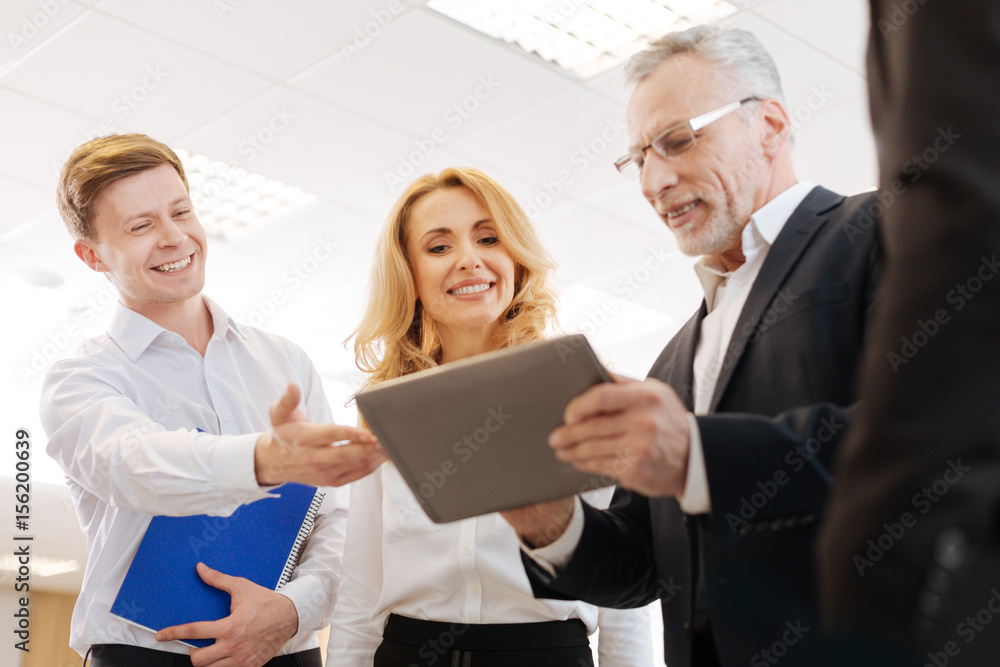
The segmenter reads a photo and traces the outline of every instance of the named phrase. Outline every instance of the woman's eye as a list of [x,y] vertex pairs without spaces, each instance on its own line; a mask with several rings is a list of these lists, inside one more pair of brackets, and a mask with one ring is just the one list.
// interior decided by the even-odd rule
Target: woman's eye
[[496,237],[486,237],[482,239],[479,242],[485,245],[490,246],[498,244],[501,241]]
[[447,250],[447,246],[443,245],[436,245],[428,248],[428,252],[434,254],[441,254]]

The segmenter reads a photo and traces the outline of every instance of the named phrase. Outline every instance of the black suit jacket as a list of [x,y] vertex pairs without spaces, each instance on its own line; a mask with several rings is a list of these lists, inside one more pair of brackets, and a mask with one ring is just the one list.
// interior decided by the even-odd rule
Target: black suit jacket
[[[964,0],[918,3],[911,8],[892,0],[872,0],[868,69],[873,126],[878,140],[881,184],[896,193],[884,224],[886,256],[885,288],[863,372],[864,411],[842,452],[837,487],[820,547],[826,619],[839,647],[855,667],[909,665],[997,665],[1000,652],[1000,620],[995,615],[1000,579],[1000,273],[1000,91],[1000,4],[993,0]],[[908,514],[910,526],[898,527]]]
[[[690,652],[697,577],[702,564],[712,628],[724,665],[769,664],[763,650],[782,654],[782,665],[816,665],[815,646],[818,635],[812,547],[829,482],[829,462],[847,423],[857,365],[875,292],[877,237],[871,220],[873,194],[845,197],[816,187],[794,212],[774,242],[746,301],[724,360],[709,415],[698,417],[712,501],[711,515],[687,516],[674,498],[649,498],[619,489],[611,508],[602,512],[586,506],[583,538],[568,566],[554,579],[527,557],[524,562],[538,597],[578,598],[608,607],[636,607],[660,598],[664,617],[665,658],[670,667],[698,664]],[[693,362],[701,321],[707,312],[705,304],[668,344],[648,374],[671,385],[691,409]]]

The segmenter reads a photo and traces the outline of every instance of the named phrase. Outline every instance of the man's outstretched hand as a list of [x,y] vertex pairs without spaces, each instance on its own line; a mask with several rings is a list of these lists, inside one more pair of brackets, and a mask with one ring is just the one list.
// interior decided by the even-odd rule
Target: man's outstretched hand
[[297,386],[291,383],[281,397],[269,409],[272,428],[258,439],[255,451],[255,471],[258,484],[266,487],[289,482],[297,482],[319,486],[340,486],[364,477],[376,469],[386,458],[374,435],[364,429],[333,424],[315,424],[308,421],[298,406],[301,394]]

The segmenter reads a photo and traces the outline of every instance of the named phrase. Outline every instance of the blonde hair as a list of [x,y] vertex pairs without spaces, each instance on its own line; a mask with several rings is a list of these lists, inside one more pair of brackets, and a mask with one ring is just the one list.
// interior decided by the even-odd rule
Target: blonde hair
[[396,202],[379,237],[369,283],[368,299],[361,322],[353,334],[356,363],[360,369],[370,374],[368,385],[374,384],[436,366],[441,358],[441,341],[434,323],[419,303],[415,284],[406,249],[407,225],[414,206],[422,197],[437,190],[463,187],[469,190],[485,208],[494,224],[501,244],[513,258],[515,266],[514,296],[505,318],[497,328],[490,342],[491,349],[499,349],[542,338],[546,327],[555,316],[556,298],[546,279],[554,266],[522,208],[508,192],[481,171],[471,168],[449,168],[437,174],[428,174],[414,181]]
[[106,186],[117,180],[145,170],[168,164],[176,170],[188,191],[188,184],[183,166],[177,155],[166,145],[143,134],[134,133],[108,136],[94,139],[77,147],[62,167],[57,188],[57,207],[69,232],[74,239],[97,240],[93,226],[93,203]]

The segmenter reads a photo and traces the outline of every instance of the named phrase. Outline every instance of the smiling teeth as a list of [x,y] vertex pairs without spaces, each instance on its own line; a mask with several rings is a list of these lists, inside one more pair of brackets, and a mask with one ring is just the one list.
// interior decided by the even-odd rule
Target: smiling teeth
[[477,293],[485,291],[489,289],[491,285],[488,283],[479,284],[458,288],[451,291],[452,295],[463,295]]
[[168,263],[153,268],[156,270],[162,272],[172,272],[180,270],[186,267],[190,264],[192,257],[188,256],[183,259],[176,262]]
[[699,202],[696,201],[673,211],[668,212],[667,215],[668,218],[675,218],[693,209]]

